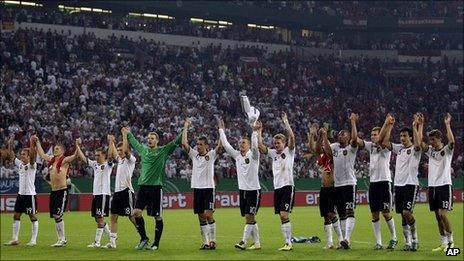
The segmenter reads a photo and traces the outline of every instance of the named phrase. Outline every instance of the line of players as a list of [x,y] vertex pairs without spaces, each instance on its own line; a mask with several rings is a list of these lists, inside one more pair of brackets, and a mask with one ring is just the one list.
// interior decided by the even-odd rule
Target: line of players
[[[52,191],[50,197],[50,217],[54,218],[58,241],[51,246],[62,247],[67,244],[63,216],[68,200],[67,180],[70,163],[79,158],[94,170],[92,214],[97,224],[95,239],[88,247],[100,247],[103,234],[109,235],[109,242],[104,248],[116,248],[118,216],[128,216],[141,238],[135,249],[158,250],[163,229],[162,204],[166,162],[177,146],[182,145],[192,161],[192,171],[191,186],[194,190],[194,212],[198,217],[202,239],[201,250],[216,249],[216,223],[213,216],[215,197],[214,162],[223,150],[235,160],[240,196],[240,212],[246,218],[242,239],[234,246],[239,249],[261,250],[259,231],[255,217],[260,206],[261,190],[258,176],[260,153],[264,154],[272,160],[275,214],[279,214],[282,233],[286,243],[279,250],[292,251],[292,230],[289,216],[294,204],[293,166],[295,154],[295,136],[284,112],[281,117],[288,135],[278,134],[273,137],[273,149],[268,148],[263,141],[262,135],[263,127],[259,120],[254,124],[251,137],[241,137],[239,144],[239,150],[235,150],[227,140],[223,120],[219,122],[219,140],[216,147],[210,150],[207,137],[196,138],[196,149],[190,147],[187,136],[191,121],[186,119],[182,130],[175,139],[163,146],[158,145],[159,137],[154,131],[148,134],[147,145],[141,144],[125,126],[121,131],[123,141],[116,146],[114,136],[108,135],[108,152],[100,148],[95,151],[95,160],[88,159],[80,148],[82,140],[76,139],[74,155],[64,157],[65,148],[61,145],[54,146],[53,156],[46,155],[37,136],[31,136],[29,148],[21,149],[20,158],[15,158],[11,138],[4,157],[12,159],[19,170],[19,191],[15,207],[12,240],[5,245],[17,245],[20,226],[20,217],[22,213],[28,214],[32,223],[32,234],[29,246],[36,246],[38,227],[35,188],[34,184],[36,169],[35,156],[37,152],[48,164]],[[369,201],[372,214],[372,225],[376,241],[375,250],[383,249],[380,230],[379,216],[381,211],[387,223],[391,237],[387,249],[394,249],[398,242],[393,218],[389,212],[392,206],[391,177],[389,166],[391,152],[397,154],[394,184],[396,213],[401,213],[405,243],[403,250],[416,251],[419,243],[413,214],[414,203],[419,184],[417,176],[420,157],[424,151],[429,158],[429,196],[430,210],[435,212],[442,241],[440,246],[432,251],[442,251],[453,246],[453,238],[448,215],[452,205],[451,176],[451,161],[454,145],[454,138],[450,126],[451,118],[449,114],[445,117],[448,145],[443,145],[441,132],[437,130],[429,132],[429,146],[422,142],[424,118],[422,114],[415,114],[412,128],[400,129],[401,144],[390,143],[390,136],[395,120],[392,115],[388,114],[382,128],[376,127],[371,130],[371,142],[358,139],[356,124],[359,115],[350,114],[351,131],[340,130],[337,143],[329,143],[326,129],[309,126],[308,146],[317,157],[317,162],[323,172],[320,199],[320,211],[324,221],[324,228],[327,238],[327,249],[335,248],[332,233],[333,228],[338,236],[338,248],[349,249],[351,236],[355,223],[355,204],[356,180],[354,167],[357,149],[366,149],[370,155],[370,174]],[[139,189],[136,198],[131,182],[136,160],[131,152],[131,148],[137,152],[141,159],[141,174],[138,180]],[[155,228],[154,243],[150,246],[142,213],[146,206],[148,215],[155,218]],[[110,174],[116,165],[115,191],[111,203],[111,226],[106,225],[104,218],[109,215],[110,189]],[[248,247],[247,241],[251,236],[254,243]]]

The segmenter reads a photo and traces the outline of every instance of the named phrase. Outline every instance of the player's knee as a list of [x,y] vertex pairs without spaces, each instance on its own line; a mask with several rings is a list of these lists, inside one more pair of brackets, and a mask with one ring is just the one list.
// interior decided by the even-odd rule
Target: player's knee
[[378,220],[379,218],[379,212],[372,212],[372,220]]
[[282,222],[287,221],[289,218],[288,212],[281,211],[280,214],[280,218]]
[[133,216],[136,218],[140,218],[142,215],[142,211],[139,209],[134,209],[133,212]]
[[15,212],[13,215],[13,220],[20,220],[21,214],[22,213]]
[[412,214],[411,212],[407,210],[403,210],[402,213],[402,217],[403,215],[404,219],[409,220],[412,218]]
[[347,209],[346,212],[346,217],[354,217],[354,210],[350,209]]
[[62,221],[62,215],[53,215],[53,217],[56,223],[58,223]]
[[34,222],[38,220],[35,214],[30,214],[29,217],[31,222]]
[[328,215],[326,216],[324,216],[324,225],[328,225],[332,223],[331,219],[332,220]]
[[157,221],[162,221],[163,220],[161,216],[155,216],[154,220],[155,219]]
[[382,214],[385,220],[390,220],[391,219],[391,215],[389,211],[386,211],[382,212]]
[[118,215],[114,214],[113,213],[110,217],[112,223],[117,223],[118,217]]
[[440,219],[447,218],[448,211],[445,209],[440,209],[438,212],[438,217],[439,215]]

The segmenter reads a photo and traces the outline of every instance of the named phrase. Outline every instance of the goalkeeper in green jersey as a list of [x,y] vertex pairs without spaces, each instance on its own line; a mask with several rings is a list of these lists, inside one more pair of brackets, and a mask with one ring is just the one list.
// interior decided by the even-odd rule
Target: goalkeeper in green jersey
[[[159,138],[156,132],[149,132],[147,139],[147,145],[141,144],[134,136],[126,126],[121,131],[123,136],[126,136],[131,146],[139,155],[141,159],[141,173],[138,181],[139,189],[136,196],[136,203],[133,212],[135,218],[137,230],[141,237],[140,241],[136,248],[139,250],[145,249],[158,250],[159,243],[163,230],[162,209],[163,195],[162,187],[165,179],[165,168],[166,162],[177,146],[181,144],[182,132],[181,130],[175,139],[163,146],[158,146]],[[141,211],[147,206],[147,215],[155,217],[155,235],[153,244],[149,248],[149,240],[146,234],[145,223]]]

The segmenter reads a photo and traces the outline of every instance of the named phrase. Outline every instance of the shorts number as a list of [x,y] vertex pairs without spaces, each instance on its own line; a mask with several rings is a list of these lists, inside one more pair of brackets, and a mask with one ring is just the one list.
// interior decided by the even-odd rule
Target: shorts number
[[57,214],[60,214],[61,210],[61,208],[57,208]]
[[96,215],[102,215],[102,210],[98,208],[96,210]]
[[289,209],[290,204],[289,206],[289,204],[285,204],[285,210],[288,211]]
[[383,203],[384,205],[384,209],[386,210],[390,209],[390,204],[388,203]]
[[256,207],[250,207],[250,214],[255,214],[256,212]]
[[408,202],[406,203],[407,209],[411,209],[412,207],[412,202]]
[[442,206],[444,209],[448,209],[449,207],[449,202],[447,201],[442,201]]
[[130,215],[131,213],[131,209],[129,208],[125,208],[125,213],[126,215]]
[[209,204],[209,208],[212,209],[214,209],[214,202],[210,202]]
[[32,214],[32,208],[26,208],[26,213],[28,214]]
[[346,209],[354,209],[354,202],[346,202]]

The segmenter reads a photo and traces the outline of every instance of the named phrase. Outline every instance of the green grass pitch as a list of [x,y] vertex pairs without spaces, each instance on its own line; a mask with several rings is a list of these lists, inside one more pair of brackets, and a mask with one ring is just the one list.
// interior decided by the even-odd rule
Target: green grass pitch
[[[49,218],[47,213],[39,214],[40,227],[37,246],[31,248],[26,246],[30,236],[30,223],[27,216],[22,217],[19,246],[1,246],[1,260],[45,259],[49,260],[116,259],[238,259],[246,260],[267,259],[376,259],[386,260],[391,259],[462,259],[462,251],[459,257],[447,257],[442,253],[434,253],[430,250],[440,244],[435,217],[428,209],[428,204],[418,204],[415,209],[420,245],[419,252],[404,252],[400,250],[404,242],[401,227],[401,219],[395,214],[395,219],[399,244],[394,252],[372,250],[374,238],[371,226],[371,220],[368,206],[358,206],[356,210],[356,223],[352,238],[352,250],[323,250],[325,238],[318,207],[296,207],[291,217],[294,236],[319,236],[323,242],[316,244],[294,244],[294,250],[290,252],[282,252],[276,251],[283,243],[278,216],[273,214],[273,208],[261,208],[257,217],[261,236],[262,251],[241,251],[234,248],[234,244],[241,238],[244,221],[237,208],[217,209],[215,216],[217,223],[218,249],[214,251],[199,251],[200,237],[198,221],[192,210],[167,210],[163,212],[165,225],[159,251],[138,251],[133,248],[140,239],[131,223],[125,218],[119,218],[118,249],[90,249],[85,246],[93,241],[96,225],[89,212],[77,212],[65,213],[64,217],[68,242],[68,246],[64,248],[53,248],[48,246],[56,242],[53,220]],[[456,247],[463,248],[463,203],[455,204],[451,217]],[[1,218],[1,244],[11,239],[12,214],[2,213]],[[151,240],[153,239],[154,227],[152,218],[145,218],[147,231]],[[389,235],[385,222],[382,220],[382,233],[384,245],[389,241]],[[104,236],[102,244],[108,243],[108,238]]]

